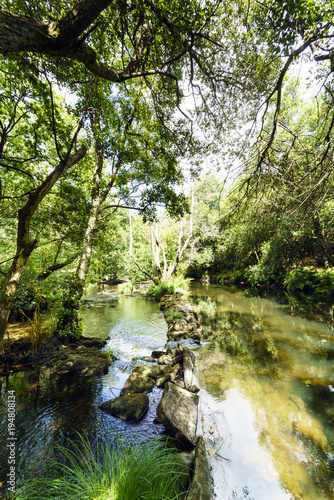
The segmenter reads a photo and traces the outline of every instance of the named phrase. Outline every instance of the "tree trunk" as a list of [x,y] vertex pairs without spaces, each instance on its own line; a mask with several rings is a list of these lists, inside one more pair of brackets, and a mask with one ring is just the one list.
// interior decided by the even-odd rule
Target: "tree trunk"
[[13,304],[17,288],[26,263],[37,243],[30,233],[30,225],[34,214],[42,201],[62,175],[85,156],[87,147],[83,146],[70,157],[70,153],[75,141],[81,127],[81,123],[73,139],[67,155],[64,161],[60,162],[58,166],[51,172],[43,182],[29,197],[27,202],[23,208],[19,210],[17,236],[17,246],[16,253],[11,266],[5,278],[3,287],[0,298],[0,341],[2,341],[7,327],[10,311]]

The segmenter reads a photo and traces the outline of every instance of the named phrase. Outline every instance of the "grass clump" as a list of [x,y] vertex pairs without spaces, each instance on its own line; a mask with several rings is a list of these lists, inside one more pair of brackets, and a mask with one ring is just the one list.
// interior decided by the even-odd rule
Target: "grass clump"
[[16,500],[81,500],[127,500],[131,499],[160,500],[176,499],[180,494],[180,484],[186,484],[188,475],[175,452],[159,439],[155,439],[145,444],[140,443],[135,445],[128,443],[125,438],[118,437],[112,447],[104,440],[98,439],[93,449],[86,435],[78,435],[78,442],[70,441],[70,448],[56,446],[63,458],[61,462],[54,463],[52,467],[53,473],[51,478],[37,478],[29,481],[17,491]]
[[182,294],[182,295],[187,297],[189,284],[192,280],[191,278],[187,278],[182,274],[167,281],[163,279],[158,285],[152,284],[147,291],[147,295],[154,297],[156,299],[160,299],[163,295],[168,294],[174,294],[178,292]]
[[174,310],[170,310],[172,311],[168,311],[166,315],[168,321],[170,321],[174,319],[179,319],[183,317],[182,313],[180,311]]

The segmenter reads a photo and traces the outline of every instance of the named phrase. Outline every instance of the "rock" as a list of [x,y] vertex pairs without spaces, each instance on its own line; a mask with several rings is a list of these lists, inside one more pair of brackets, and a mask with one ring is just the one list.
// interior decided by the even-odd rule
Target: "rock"
[[155,383],[157,387],[162,387],[165,383],[167,381],[171,378],[171,374],[169,373],[167,373],[157,378]]
[[191,351],[186,347],[184,347],[183,356],[183,361],[184,381],[186,389],[192,385],[193,381],[194,370],[195,368],[196,358],[193,352]]
[[138,373],[144,375],[144,373],[148,371],[148,367],[145,365],[138,365],[133,369],[132,373]]
[[171,381],[174,381],[177,376],[178,372],[181,370],[181,366],[180,364],[176,364],[173,368],[173,369],[170,375]]
[[202,332],[198,330],[194,332],[193,332],[191,336],[195,342],[199,343],[201,341],[202,333]]
[[185,387],[185,385],[183,380],[176,380],[175,379],[174,384],[182,388],[183,390]]
[[106,412],[115,417],[128,421],[137,421],[141,419],[144,415],[149,405],[149,399],[147,394],[132,394],[120,396],[114,399],[107,401],[100,405],[100,409]]
[[158,358],[157,363],[160,365],[171,365],[173,361],[172,357],[166,354],[165,354]]
[[154,362],[155,360],[155,358],[148,356],[144,356],[140,358],[142,360],[146,362]]
[[196,321],[195,317],[193,315],[189,314],[188,315],[186,318],[186,321],[189,323],[195,323]]
[[195,385],[191,385],[186,389],[190,392],[194,393],[194,394],[199,392],[200,390],[200,389],[197,385],[193,384]]
[[180,350],[175,348],[169,347],[168,347],[166,351],[166,354],[172,356],[170,357],[174,358],[182,353],[179,351]]
[[181,354],[175,357],[173,357],[172,361],[172,365],[174,365],[182,362],[183,360],[183,355]]
[[194,475],[191,484],[189,492],[187,496],[187,500],[211,500],[211,479],[209,465],[206,450],[205,443],[203,437],[199,436],[196,446],[194,465]]
[[198,402],[191,393],[169,382],[166,382],[162,398],[157,408],[157,415],[159,420],[165,427],[168,433],[180,441],[186,449],[190,449],[195,446],[196,438],[196,433],[198,413]]
[[151,392],[155,384],[154,381],[151,377],[145,376],[139,373],[135,373],[133,372],[128,378],[125,383],[120,393],[121,396],[128,394],[139,393],[146,393]]
[[157,359],[161,356],[165,354],[167,354],[163,351],[152,351],[151,356],[152,358]]
[[188,332],[184,331],[175,332],[177,331],[170,333],[168,337],[173,340],[178,341],[189,337],[189,336]]

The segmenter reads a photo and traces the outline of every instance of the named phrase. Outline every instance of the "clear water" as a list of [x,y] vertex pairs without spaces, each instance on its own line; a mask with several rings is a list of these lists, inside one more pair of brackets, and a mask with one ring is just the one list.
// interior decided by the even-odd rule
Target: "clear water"
[[210,454],[210,460],[213,471],[216,495],[219,500],[241,499],[268,500],[294,499],[309,500],[328,500],[334,498],[334,338],[332,325],[290,315],[286,308],[270,300],[246,297],[243,292],[232,293],[219,287],[196,284],[192,286],[193,301],[197,303],[204,300],[207,304],[203,306],[212,316],[205,329],[211,334],[203,347],[197,351],[201,387],[203,387],[201,403],[201,424]]
[[[193,284],[192,300],[197,303],[201,300],[212,318],[205,326],[210,335],[202,347],[196,350],[201,388],[200,424],[209,452],[217,500],[327,500],[334,499],[334,372],[333,368],[334,348],[333,327],[328,323],[291,315],[287,309],[270,300],[249,298],[242,292],[233,293],[218,287]],[[0,482],[5,482],[8,466],[6,400],[9,390],[14,389],[16,397],[16,477],[19,483],[46,470],[54,455],[51,442],[66,444],[69,438],[75,437],[75,431],[84,429],[93,437],[98,430],[111,438],[115,431],[128,435],[129,431],[137,439],[148,439],[163,432],[163,426],[153,424],[156,405],[161,396],[161,390],[156,388],[150,395],[150,410],[141,424],[128,424],[101,412],[98,407],[102,402],[118,395],[137,357],[149,355],[152,350],[164,348],[167,326],[157,304],[139,297],[117,296],[115,289],[101,287],[90,290],[82,312],[85,322],[85,334],[109,339],[105,349],[111,349],[119,359],[110,367],[107,375],[90,379],[29,372],[16,374],[1,379],[0,434]],[[5,498],[6,488],[1,487],[0,497]]]
[[146,440],[163,433],[163,426],[152,423],[156,415],[155,409],[161,397],[161,389],[156,388],[149,394],[150,402],[149,410],[142,423],[126,423],[103,412],[98,408],[101,403],[118,395],[135,363],[132,358],[150,354],[153,349],[162,349],[166,341],[167,324],[157,304],[139,297],[116,296],[116,291],[100,287],[91,290],[87,297],[89,307],[84,307],[82,313],[85,320],[85,335],[110,338],[105,349],[112,349],[119,359],[110,366],[107,375],[93,378],[70,376],[55,376],[49,372],[43,373],[30,372],[18,373],[0,379],[1,396],[0,403],[0,481],[3,485],[0,489],[0,498],[7,498],[7,475],[9,470],[7,441],[8,435],[8,422],[6,410],[8,391],[14,390],[16,399],[15,437],[16,437],[16,479],[19,485],[27,478],[46,472],[54,454],[52,443],[66,444],[69,439],[75,439],[77,431],[86,430],[93,439],[97,432],[111,439],[114,432],[136,440]]

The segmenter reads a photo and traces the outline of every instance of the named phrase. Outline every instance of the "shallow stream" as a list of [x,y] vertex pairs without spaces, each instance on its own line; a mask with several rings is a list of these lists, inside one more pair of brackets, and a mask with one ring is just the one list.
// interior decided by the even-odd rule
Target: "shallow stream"
[[[291,315],[289,310],[271,300],[249,298],[242,292],[233,292],[211,285],[192,284],[192,300],[212,318],[205,321],[204,328],[210,335],[200,348],[196,350],[201,390],[200,423],[209,452],[217,500],[279,500],[283,499],[328,500],[334,498],[334,372],[333,368],[334,346],[333,328],[319,317],[314,320]],[[161,390],[156,388],[150,395],[151,409],[141,424],[127,424],[98,410],[99,404],[117,395],[138,357],[149,355],[153,349],[161,349],[165,346],[167,325],[157,304],[141,297],[118,296],[113,288],[100,287],[90,290],[83,308],[86,335],[109,338],[106,350],[111,349],[118,359],[110,368],[107,375],[94,378],[55,376],[47,372],[42,374],[33,372],[17,373],[1,380],[0,433],[0,482],[5,483],[0,490],[0,498],[6,498],[6,475],[8,471],[8,424],[6,405],[9,391],[14,389],[16,401],[15,435],[17,439],[15,452],[16,480],[21,482],[47,468],[53,456],[52,442],[66,444],[67,440],[75,436],[75,430],[86,430],[91,436],[98,430],[111,436],[115,431],[146,439],[163,432],[163,426],[153,424],[156,405],[161,396]]]

